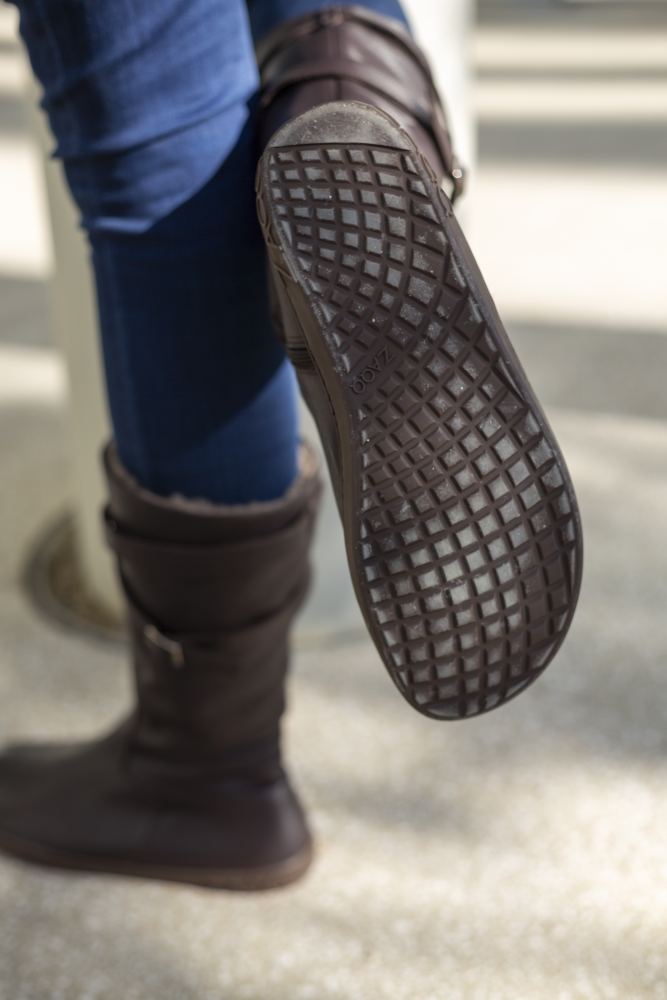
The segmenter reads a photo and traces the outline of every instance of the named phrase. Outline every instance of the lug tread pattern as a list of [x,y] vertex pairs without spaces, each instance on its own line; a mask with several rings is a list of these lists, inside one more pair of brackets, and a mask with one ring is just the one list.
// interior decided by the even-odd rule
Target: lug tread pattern
[[521,389],[510,359],[490,322],[486,322],[434,206],[433,186],[410,151],[361,144],[281,147],[268,150],[270,195],[277,245],[285,245],[318,320],[336,371],[347,387],[359,458],[358,535],[355,544],[362,583],[386,665],[406,698],[425,714],[440,718],[463,718],[495,708],[539,676],[561,643],[576,599],[579,551],[576,504],[550,432]]

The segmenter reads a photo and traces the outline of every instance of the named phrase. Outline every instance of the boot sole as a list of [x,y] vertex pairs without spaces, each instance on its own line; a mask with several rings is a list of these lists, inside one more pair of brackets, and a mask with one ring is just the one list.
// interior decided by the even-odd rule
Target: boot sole
[[110,857],[88,855],[65,851],[32,842],[10,837],[3,833],[0,837],[0,850],[16,859],[46,867],[96,874],[135,877],[188,884],[208,888],[232,891],[261,891],[283,887],[301,878],[310,866],[314,854],[310,843],[287,859],[268,865],[242,869],[202,868],[173,865],[153,865]]
[[582,548],[579,514],[570,477],[553,434],[517,358],[445,194],[409,136],[388,115],[360,102],[338,102],[314,108],[285,124],[270,141],[258,167],[258,210],[268,249],[271,275],[286,324],[286,341],[308,403],[318,423],[337,492],[351,574],[362,613],[386,667],[402,694],[419,712],[437,719],[458,719],[483,713],[513,698],[539,676],[559,649],[573,616],[581,580]]

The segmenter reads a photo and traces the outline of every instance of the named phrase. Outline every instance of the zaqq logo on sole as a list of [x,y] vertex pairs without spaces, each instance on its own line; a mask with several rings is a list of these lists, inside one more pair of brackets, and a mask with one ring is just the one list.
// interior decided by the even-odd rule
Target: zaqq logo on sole
[[393,356],[387,347],[384,347],[374,355],[372,359],[350,384],[352,391],[356,394],[362,394],[367,388],[371,384],[375,381],[377,377],[393,359]]

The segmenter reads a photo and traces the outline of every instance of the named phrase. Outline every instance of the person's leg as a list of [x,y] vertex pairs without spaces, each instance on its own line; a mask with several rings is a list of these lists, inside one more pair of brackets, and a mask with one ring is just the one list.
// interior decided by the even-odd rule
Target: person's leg
[[272,331],[266,292],[264,250],[256,219],[253,183],[256,160],[251,105],[258,77],[243,0],[166,0],[48,4],[42,0],[20,0],[21,30],[36,74],[44,90],[44,103],[70,187],[90,239],[97,288],[107,384],[114,434],[121,459],[143,485],[159,494],[179,493],[225,503],[271,499],[284,493],[296,472],[297,418],[294,376]]
[[22,26],[72,189],[92,242],[116,444],[104,449],[108,493],[104,524],[122,584],[135,679],[135,706],[113,732],[91,742],[6,747],[0,753],[0,851],[55,866],[176,880],[217,887],[259,890],[297,879],[310,863],[311,840],[306,821],[283,764],[280,739],[292,620],[307,591],[310,574],[309,547],[321,490],[316,457],[304,444],[296,472],[296,421],[292,373],[270,331],[264,269],[254,207],[254,154],[247,100],[257,83],[246,14],[240,0],[59,0],[20,0]]
[[406,26],[409,26],[408,20],[399,0],[344,0],[333,3],[332,0],[247,0],[248,9],[253,36],[256,42],[285,21],[311,13],[325,10],[334,6],[358,6],[401,22]]

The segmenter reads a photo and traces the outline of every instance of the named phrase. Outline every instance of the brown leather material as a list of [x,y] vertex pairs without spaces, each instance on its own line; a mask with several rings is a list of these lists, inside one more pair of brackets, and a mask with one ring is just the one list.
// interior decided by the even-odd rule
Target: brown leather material
[[232,888],[262,888],[292,880],[307,866],[311,839],[299,804],[281,765],[280,738],[290,626],[308,588],[310,574],[308,554],[321,487],[314,454],[304,449],[304,470],[286,496],[276,502],[230,507],[156,496],[139,486],[121,465],[111,445],[103,455],[111,494],[105,517],[109,541],[116,554],[126,599],[136,682],[136,710],[107,737],[84,744],[9,748],[0,757],[0,846],[13,854],[54,865],[151,876]]
[[463,191],[464,172],[455,155],[445,112],[426,59],[408,32],[399,22],[358,6],[334,6],[283,23],[260,42],[257,53],[262,89],[262,144],[266,145],[277,129],[286,121],[318,105],[336,101],[361,101],[386,112],[406,130],[432,167],[441,182],[446,180],[452,202]]

